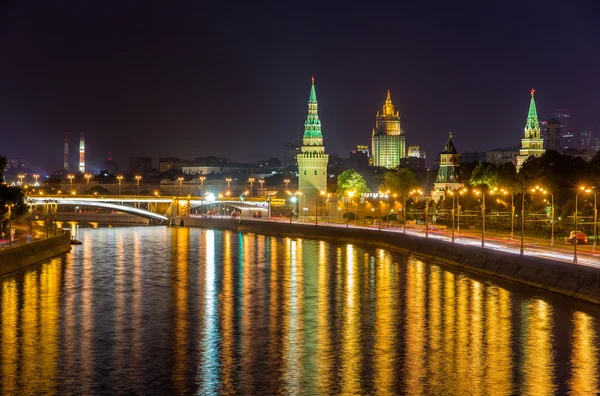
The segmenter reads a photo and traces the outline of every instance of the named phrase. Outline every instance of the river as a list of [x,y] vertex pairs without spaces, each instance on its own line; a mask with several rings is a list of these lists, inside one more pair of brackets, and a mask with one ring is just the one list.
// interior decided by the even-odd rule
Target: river
[[366,394],[385,393],[458,395],[567,394],[598,394],[598,340],[600,313],[598,307],[572,299],[378,249],[303,239],[278,238],[225,231],[158,227],[78,229],[81,246],[74,246],[72,252],[0,279],[0,394],[281,394]]

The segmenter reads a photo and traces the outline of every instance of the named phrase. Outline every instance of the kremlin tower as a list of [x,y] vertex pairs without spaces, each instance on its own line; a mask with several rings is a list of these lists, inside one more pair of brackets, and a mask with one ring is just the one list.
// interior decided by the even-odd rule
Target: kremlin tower
[[306,214],[311,213],[316,213],[316,209],[317,199],[320,199],[321,194],[327,192],[327,176],[328,154],[325,154],[325,148],[323,145],[323,137],[321,131],[321,124],[318,115],[318,105],[313,76],[308,106],[308,114],[304,126],[303,142],[301,148],[301,152],[297,156],[297,160],[299,172],[299,189],[302,195],[299,198],[299,204],[300,210]]
[[544,141],[541,137],[540,125],[538,119],[535,100],[534,97],[535,89],[532,88],[530,92],[531,96],[529,111],[524,133],[524,139],[522,139],[522,147],[520,150],[520,154],[517,158],[517,171],[519,171],[527,158],[531,156],[540,156],[545,152],[544,147]]

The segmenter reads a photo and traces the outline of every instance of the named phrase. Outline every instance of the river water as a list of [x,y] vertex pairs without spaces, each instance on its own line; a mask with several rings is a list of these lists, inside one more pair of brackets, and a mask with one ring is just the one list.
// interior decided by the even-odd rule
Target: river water
[[181,228],[133,227],[78,230],[83,246],[77,246],[64,258],[57,258],[0,279],[0,394],[8,394],[293,394],[382,394],[387,393],[457,395],[571,394],[598,394],[598,341],[600,309],[574,300],[376,249],[311,240],[278,238],[232,232]]

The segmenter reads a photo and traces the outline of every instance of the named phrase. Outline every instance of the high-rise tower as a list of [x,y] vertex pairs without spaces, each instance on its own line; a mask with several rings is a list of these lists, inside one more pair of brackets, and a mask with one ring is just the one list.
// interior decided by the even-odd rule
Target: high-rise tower
[[65,132],[64,135],[64,156],[63,167],[66,172],[69,172],[69,132]]
[[541,135],[540,125],[538,119],[535,100],[534,97],[535,89],[532,88],[530,92],[531,96],[529,111],[524,133],[524,139],[522,139],[522,147],[520,150],[520,154],[517,158],[517,171],[519,171],[527,158],[531,156],[540,156],[545,152],[544,147],[544,141]]
[[81,173],[85,173],[85,150],[84,133],[80,133],[79,157],[79,172]]
[[400,159],[406,157],[406,151],[405,136],[401,124],[399,112],[395,111],[391,99],[390,90],[388,90],[386,100],[381,114],[378,112],[376,116],[376,124],[372,134],[372,144],[373,166],[391,169],[398,167],[400,163]]
[[321,129],[321,124],[318,115],[318,105],[313,76],[308,106],[308,114],[304,126],[303,142],[301,148],[301,153],[297,154],[297,160],[299,172],[299,189],[302,195],[299,197],[301,210],[305,212],[316,213],[317,200],[320,199],[321,193],[327,193],[327,174],[328,156],[325,151]]

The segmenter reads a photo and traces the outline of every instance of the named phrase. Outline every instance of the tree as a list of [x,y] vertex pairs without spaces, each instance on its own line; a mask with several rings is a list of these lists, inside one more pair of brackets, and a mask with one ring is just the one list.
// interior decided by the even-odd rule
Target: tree
[[384,191],[389,191],[393,193],[397,193],[401,195],[405,195],[411,190],[418,187],[418,183],[416,175],[414,171],[404,168],[402,168],[396,171],[389,171],[385,173],[383,183],[379,188]]
[[363,176],[359,174],[353,169],[348,169],[343,172],[338,176],[337,183],[338,184],[337,193],[339,195],[346,195],[350,191],[354,191],[358,195],[369,192],[370,191]]

